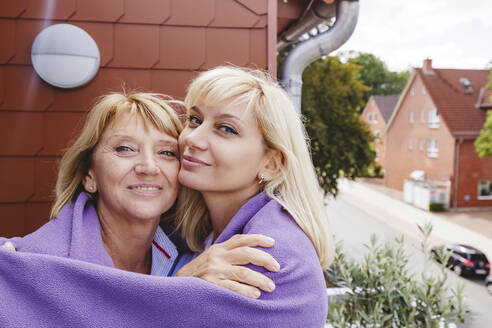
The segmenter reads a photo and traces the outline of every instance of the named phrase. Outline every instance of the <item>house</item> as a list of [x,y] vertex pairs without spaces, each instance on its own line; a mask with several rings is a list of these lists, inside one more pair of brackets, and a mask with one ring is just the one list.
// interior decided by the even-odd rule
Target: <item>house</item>
[[492,207],[492,158],[479,158],[474,147],[474,141],[479,135],[486,118],[486,110],[492,107],[489,99],[490,91],[484,88],[488,80],[489,70],[453,69],[439,69],[432,67],[432,59],[425,59],[422,68],[415,68],[410,80],[402,94],[385,130],[386,142],[385,175],[384,182],[387,187],[402,190],[404,182],[414,170],[423,171],[426,179],[438,181],[449,181],[451,186],[449,204],[453,207]]
[[[294,26],[302,34],[302,20],[313,6],[313,1],[303,0],[84,0],[1,0],[0,5],[0,34],[2,38],[0,49],[0,174],[0,234],[7,237],[23,235],[33,231],[47,221],[54,196],[53,192],[61,153],[78,132],[88,110],[98,96],[113,91],[138,90],[162,93],[182,99],[189,81],[199,72],[223,64],[246,66],[268,70],[273,77],[277,74],[277,45],[281,34]],[[32,55],[37,56],[33,47],[35,38],[43,31],[55,24],[69,24],[73,30],[82,30],[97,47],[98,59],[93,78],[85,84],[75,88],[60,88],[41,79],[33,64]],[[323,0],[324,5],[334,5],[334,0]],[[63,48],[64,42],[55,42]]]
[[371,96],[368,101],[362,113],[363,120],[365,121],[374,137],[375,137],[374,145],[376,150],[376,156],[375,160],[384,170],[385,164],[385,139],[386,137],[383,133],[399,99],[399,95],[378,95],[376,96]]

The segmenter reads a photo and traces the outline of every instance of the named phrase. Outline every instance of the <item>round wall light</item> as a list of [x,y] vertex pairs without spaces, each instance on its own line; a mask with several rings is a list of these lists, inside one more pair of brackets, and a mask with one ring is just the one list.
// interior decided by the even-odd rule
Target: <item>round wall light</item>
[[67,24],[56,24],[43,29],[35,38],[31,51],[31,57],[32,63],[37,74],[46,82],[54,86],[62,88],[73,88],[81,86],[92,80],[96,74],[98,70],[100,62],[100,54],[96,43],[90,35],[82,29],[73,25]]

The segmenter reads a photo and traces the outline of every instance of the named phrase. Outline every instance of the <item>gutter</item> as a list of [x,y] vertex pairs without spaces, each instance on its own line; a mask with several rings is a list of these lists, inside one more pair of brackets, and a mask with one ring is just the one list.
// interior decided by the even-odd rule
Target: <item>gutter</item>
[[281,36],[282,40],[278,44],[277,50],[289,45],[285,40],[292,40],[292,37],[296,35],[300,36],[307,31],[332,16],[322,18],[321,13],[328,14],[333,12],[333,6],[336,6],[336,20],[334,25],[330,29],[295,46],[289,53],[285,59],[281,69],[281,83],[284,88],[291,97],[298,113],[301,113],[302,73],[306,66],[313,62],[337,49],[341,46],[349,39],[353,32],[357,23],[359,10],[359,4],[358,0],[340,0],[333,4],[326,4],[324,1],[318,0],[316,2],[302,20],[297,25],[286,31],[285,35]]
[[455,162],[454,183],[454,191],[453,204],[453,208],[456,209],[457,208],[458,192],[458,186],[459,180],[458,182],[459,174],[459,163],[460,151],[460,147],[463,142],[463,138],[459,138],[456,143],[455,158]]

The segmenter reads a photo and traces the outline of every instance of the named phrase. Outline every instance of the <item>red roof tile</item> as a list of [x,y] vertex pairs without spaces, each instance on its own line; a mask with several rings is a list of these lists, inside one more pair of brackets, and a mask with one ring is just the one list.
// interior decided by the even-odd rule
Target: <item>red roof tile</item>
[[258,21],[257,22],[254,26],[256,28],[263,28],[267,27],[268,23],[268,16],[266,15],[262,15],[264,16],[260,16]]
[[[4,66],[1,66],[0,64],[0,105],[3,103],[5,94],[5,84],[6,86],[5,79],[5,75],[4,70],[5,70]],[[1,105],[0,107],[1,109]]]
[[0,142],[0,155],[4,156],[7,155],[34,155],[42,149],[43,145],[43,117],[41,113],[28,113],[0,112],[0,140],[8,140],[8,142]]
[[97,74],[94,79],[87,84],[79,88],[69,89],[53,88],[54,94],[54,100],[52,104],[48,109],[48,111],[62,111],[87,112],[92,106],[94,104],[97,97],[101,96],[103,88],[102,85],[102,72],[106,69],[102,68]]
[[0,17],[15,18],[19,16],[27,7],[28,0],[1,0],[0,3]]
[[25,234],[30,233],[36,230],[44,224],[49,221],[49,215],[51,207],[51,203],[47,202],[42,202],[40,203],[27,203],[26,208],[25,230]]
[[208,69],[220,65],[231,63],[238,66],[246,66],[249,62],[249,40],[250,38],[248,29],[236,29],[214,28],[209,28],[207,31],[207,62],[204,68]]
[[0,221],[0,230],[2,237],[6,237],[8,238],[16,236],[21,236],[25,234],[25,204],[0,204],[0,213],[2,213],[2,218]]
[[0,34],[2,37],[2,42],[0,42],[0,64],[4,64],[8,62],[15,54],[15,25],[13,20],[4,19],[0,19]]
[[107,66],[109,62],[113,59],[113,47],[114,29],[113,24],[101,23],[70,22],[70,23],[83,29],[93,38],[97,45],[100,53],[100,66],[103,67]]
[[160,40],[159,44],[160,48],[160,61],[154,68],[177,69],[198,69],[205,63],[206,57],[206,37],[205,28],[196,27],[182,27],[164,26],[160,28]]
[[[208,26],[213,20],[215,16],[215,0],[171,0],[171,18],[166,23],[166,25],[191,26]],[[191,11],[190,8],[194,8]]]
[[113,60],[109,63],[108,67],[150,68],[156,64],[159,58],[159,27],[155,25],[144,25],[122,24],[117,24],[114,28],[114,53]]
[[0,181],[2,182],[2,186],[8,186],[8,188],[0,188],[0,202],[12,202],[10,203],[19,202],[23,202],[28,200],[34,192],[34,158],[14,157],[0,157]]
[[31,50],[33,42],[38,33],[47,27],[51,25],[56,24],[56,22],[38,20],[18,19],[15,22],[15,54],[13,58],[8,62],[11,64],[24,64],[31,65]]
[[[171,0],[125,0],[125,12],[119,21],[123,23],[132,23],[155,24],[159,25],[163,23],[170,17],[171,7]],[[149,8],[153,8],[150,11]]]
[[[467,136],[476,137],[482,127],[485,120],[486,115],[486,111],[475,107],[480,90],[488,81],[489,70],[440,69],[433,69],[433,74],[424,73],[421,68],[416,68],[416,73],[420,75],[428,92],[436,106],[439,113],[449,129],[454,136]],[[460,78],[467,78],[473,88],[472,92],[466,93],[464,87],[460,82]]]
[[197,74],[198,72],[189,71],[167,70],[151,70],[151,76],[152,84],[151,91],[166,94],[178,99],[184,99],[185,92],[187,87],[191,81]]
[[120,69],[106,68],[100,72],[102,79],[102,87],[103,93],[114,92],[121,92],[125,89],[126,90],[136,90],[148,92],[151,88],[151,70],[127,69]]
[[40,153],[42,155],[56,156],[60,155],[67,146],[71,144],[83,126],[86,115],[85,113],[70,113],[46,112],[44,115],[44,147]]
[[236,1],[249,9],[254,12],[258,15],[263,15],[267,14],[268,10],[268,0],[236,0]]
[[63,20],[67,19],[75,13],[76,9],[76,0],[28,0],[26,12],[25,10],[20,17],[26,18],[47,19],[54,19]]
[[33,197],[29,198],[31,202],[52,202],[55,197],[55,189],[56,181],[59,165],[59,157],[35,157],[35,191]]
[[250,31],[250,48],[251,52],[250,57],[250,63],[254,63],[255,68],[263,69],[267,69],[267,58],[268,54],[267,49],[267,31],[264,29],[255,29]]
[[0,109],[11,110],[45,111],[50,106],[53,101],[53,88],[41,80],[34,71],[32,67],[26,66],[9,65],[4,67],[4,80],[9,82],[5,84],[5,93],[4,100],[0,108]]
[[77,1],[77,9],[75,14],[70,19],[70,21],[82,21],[105,22],[115,22],[119,20],[124,13],[124,0],[84,0],[82,1]]
[[259,16],[257,15],[246,7],[235,1],[227,0],[216,0],[215,17],[213,21],[209,26],[220,27],[242,27],[246,28],[253,27],[259,20]]

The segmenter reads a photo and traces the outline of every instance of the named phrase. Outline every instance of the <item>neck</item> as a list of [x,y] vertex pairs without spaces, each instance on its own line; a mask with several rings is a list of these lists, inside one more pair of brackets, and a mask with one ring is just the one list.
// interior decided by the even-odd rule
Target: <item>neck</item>
[[202,193],[204,200],[210,215],[214,235],[213,242],[220,235],[232,218],[237,212],[248,200],[256,195],[259,191],[258,186],[253,186],[253,188],[248,189],[237,192],[207,192]]
[[159,222],[159,218],[142,222],[138,220],[127,220],[109,215],[103,211],[98,211],[103,245],[113,261],[115,268],[133,272],[149,274],[151,266],[151,246],[153,238]]

